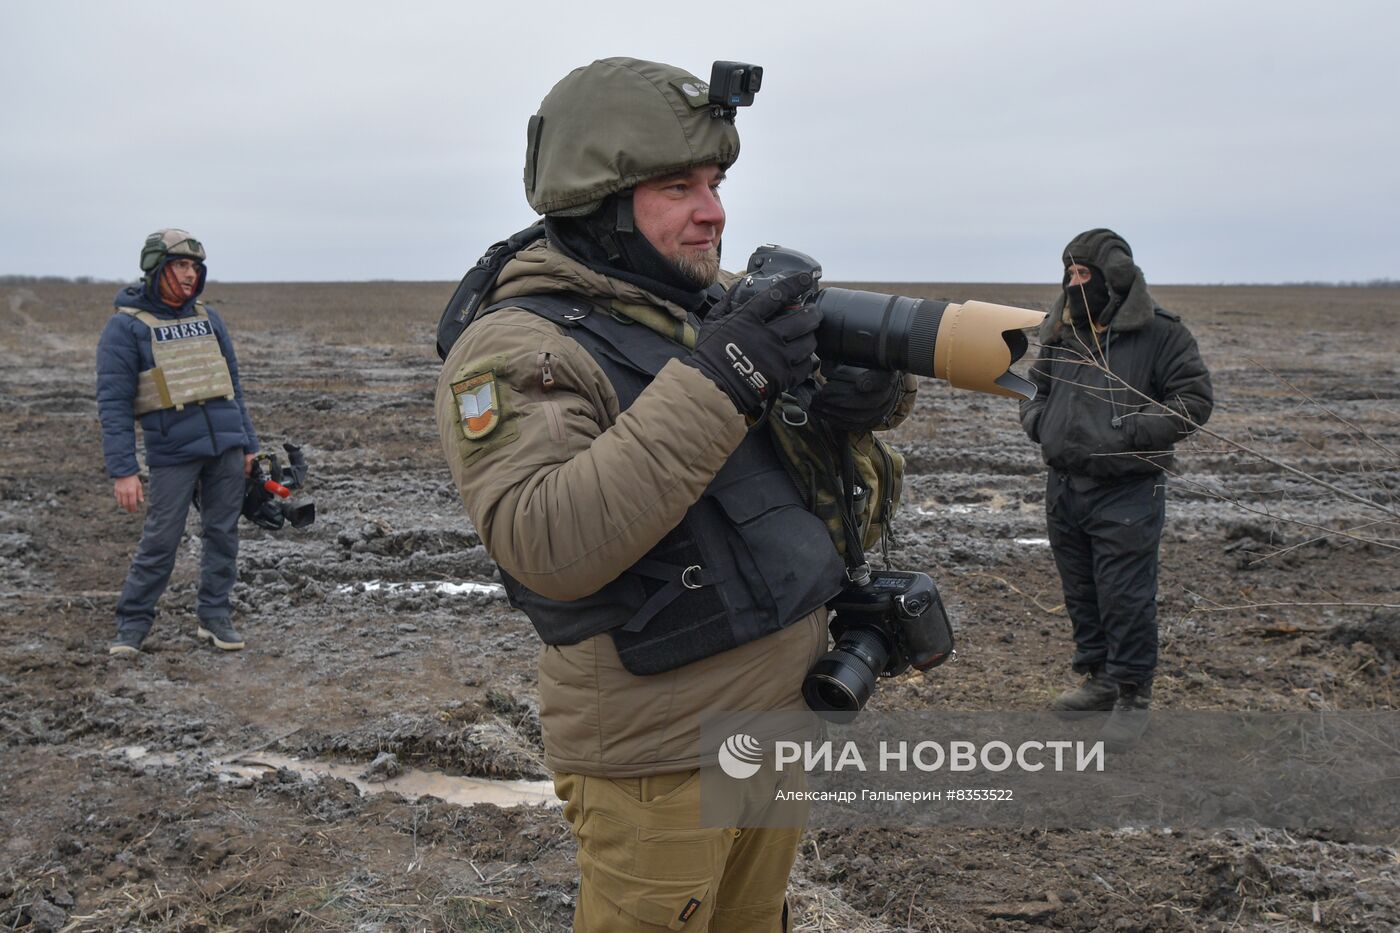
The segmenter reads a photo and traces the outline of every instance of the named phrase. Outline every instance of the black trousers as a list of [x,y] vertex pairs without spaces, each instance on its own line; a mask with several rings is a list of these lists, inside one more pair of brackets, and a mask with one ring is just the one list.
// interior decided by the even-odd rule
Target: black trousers
[[129,570],[116,607],[117,630],[146,633],[152,628],[157,602],[166,588],[174,568],[196,485],[201,494],[201,564],[196,606],[197,620],[229,620],[231,613],[230,594],[236,579],[236,564],[239,542],[237,529],[244,493],[244,451],[240,446],[220,455],[168,466],[151,467],[146,503],[147,514],[138,548]]
[[1109,482],[1050,470],[1046,495],[1048,537],[1062,583],[1066,610],[1072,622],[1075,649],[1072,662],[1075,672],[1086,673],[1102,667],[1110,677],[1121,682],[1139,684],[1150,680],[1157,665],[1158,642],[1156,603],[1159,545],[1165,517],[1166,485],[1163,473]]

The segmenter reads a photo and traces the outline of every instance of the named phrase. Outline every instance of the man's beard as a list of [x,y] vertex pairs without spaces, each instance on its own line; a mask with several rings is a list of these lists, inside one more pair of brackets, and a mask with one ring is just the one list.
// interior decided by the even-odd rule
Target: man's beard
[[720,258],[718,248],[712,247],[702,253],[698,254],[683,251],[669,260],[683,277],[693,283],[697,289],[707,288],[717,281],[720,268]]

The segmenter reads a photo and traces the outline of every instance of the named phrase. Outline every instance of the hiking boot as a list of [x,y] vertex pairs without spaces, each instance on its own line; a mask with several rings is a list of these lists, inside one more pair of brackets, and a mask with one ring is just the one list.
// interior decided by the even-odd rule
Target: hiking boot
[[147,633],[143,631],[128,629],[119,629],[116,637],[109,647],[109,656],[133,656],[141,652],[141,647]]
[[1152,685],[1150,681],[1142,684],[1121,683],[1118,696],[1108,720],[1100,731],[1100,736],[1109,752],[1123,752],[1134,747],[1146,731],[1149,724]]
[[212,641],[213,645],[220,649],[228,651],[241,650],[245,644],[228,619],[209,619],[200,621],[197,631],[198,638]]
[[1075,718],[1083,714],[1095,712],[1107,712],[1113,709],[1119,696],[1119,684],[1100,669],[1090,673],[1079,687],[1059,694],[1050,702],[1050,709],[1061,718]]

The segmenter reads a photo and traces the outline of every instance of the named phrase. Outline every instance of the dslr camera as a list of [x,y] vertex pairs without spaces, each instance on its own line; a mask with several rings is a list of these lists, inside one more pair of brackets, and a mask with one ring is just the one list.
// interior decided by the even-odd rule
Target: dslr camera
[[912,667],[924,672],[940,665],[954,655],[953,632],[937,588],[929,576],[921,572],[884,570],[872,572],[867,582],[850,586],[827,605],[834,615],[829,627],[836,646],[813,665],[801,687],[809,708],[831,722],[850,722],[869,699],[878,677],[894,677]]

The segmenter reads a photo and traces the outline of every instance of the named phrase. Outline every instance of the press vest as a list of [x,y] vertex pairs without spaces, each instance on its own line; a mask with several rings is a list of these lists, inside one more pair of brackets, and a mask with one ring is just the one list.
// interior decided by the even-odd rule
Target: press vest
[[195,315],[173,319],[163,319],[148,311],[131,307],[118,307],[118,311],[136,318],[149,328],[154,368],[139,373],[134,413],[139,416],[153,411],[169,409],[182,410],[186,405],[218,398],[235,399],[235,394],[231,375],[216,335],[213,323],[200,304],[195,304]]
[[[510,603],[525,612],[546,644],[571,644],[610,631],[623,665],[636,675],[670,670],[755,640],[782,629],[821,607],[842,589],[845,567],[820,518],[810,512],[774,449],[768,429],[751,430],[677,526],[631,568],[593,594],[578,600],[558,601],[536,594],[501,570]],[[687,349],[644,326],[577,299],[549,296],[530,296],[503,301],[482,311],[522,308],[561,326],[593,358],[613,386],[621,410],[627,409],[669,361],[686,356]],[[688,430],[685,411],[677,411],[676,430]]]

